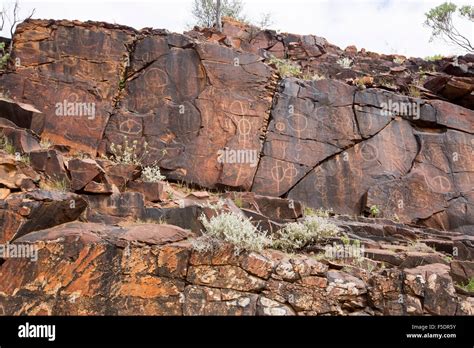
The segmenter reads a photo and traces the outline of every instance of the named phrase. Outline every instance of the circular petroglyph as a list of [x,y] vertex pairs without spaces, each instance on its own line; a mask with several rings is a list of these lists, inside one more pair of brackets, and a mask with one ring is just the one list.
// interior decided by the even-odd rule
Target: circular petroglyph
[[145,86],[149,91],[156,92],[162,92],[169,83],[169,78],[167,74],[164,70],[157,68],[148,69],[144,75]]
[[243,102],[238,100],[234,100],[230,105],[229,110],[231,113],[238,115],[242,115],[242,116],[247,114],[247,107]]
[[308,121],[306,116],[299,114],[294,114],[288,117],[288,127],[297,132],[299,132],[304,131],[308,126]]
[[275,129],[280,132],[283,132],[286,128],[286,126],[284,122],[282,121],[277,121],[275,124]]
[[370,162],[378,159],[378,149],[373,145],[367,142],[363,142],[359,149],[359,151],[361,158],[365,161],[366,161]]

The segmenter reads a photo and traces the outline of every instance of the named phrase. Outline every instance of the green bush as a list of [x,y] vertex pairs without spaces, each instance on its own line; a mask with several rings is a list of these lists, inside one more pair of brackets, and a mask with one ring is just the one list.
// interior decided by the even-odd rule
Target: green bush
[[297,65],[286,59],[280,59],[273,56],[268,60],[270,64],[275,66],[279,74],[282,78],[291,77],[298,77],[302,76],[301,68]]

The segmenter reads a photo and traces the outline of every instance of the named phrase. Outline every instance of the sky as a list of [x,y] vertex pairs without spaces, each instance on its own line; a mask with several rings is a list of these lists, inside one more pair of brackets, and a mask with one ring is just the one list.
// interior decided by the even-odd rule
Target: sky
[[[331,43],[343,48],[351,45],[378,53],[397,54],[414,57],[423,57],[441,54],[447,56],[464,52],[441,40],[429,42],[431,30],[423,26],[425,13],[445,0],[243,0],[245,14],[249,20],[258,21],[262,13],[270,13],[273,21],[271,28],[286,32],[298,34],[312,34],[324,37]],[[136,1],[124,0],[20,0],[21,14],[24,18],[35,8],[34,18],[49,19],[63,19],[94,20],[126,25],[139,29],[145,27],[162,28],[181,33],[189,28],[193,22],[191,11],[193,0],[140,0]],[[469,23],[459,22],[459,30],[469,38],[474,39],[474,24],[464,21]],[[470,0],[450,0],[459,6],[469,4]],[[0,0],[0,5],[11,6],[13,0]],[[5,27],[0,36],[10,36]]]

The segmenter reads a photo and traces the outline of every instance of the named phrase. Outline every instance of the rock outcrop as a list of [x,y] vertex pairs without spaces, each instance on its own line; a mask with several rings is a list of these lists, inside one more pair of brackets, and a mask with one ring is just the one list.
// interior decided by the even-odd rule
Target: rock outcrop
[[[474,272],[474,160],[473,55],[428,62],[420,59],[381,55],[350,47],[343,50],[314,35],[281,34],[225,20],[223,32],[200,28],[181,34],[93,22],[29,20],[19,25],[13,40],[12,64],[0,77],[0,253],[0,314],[168,315],[474,315],[474,294],[464,285],[472,281]],[[344,233],[299,249],[291,254],[269,248],[259,252],[241,251],[230,243],[220,243],[217,249],[201,250],[195,246],[204,228],[203,219],[226,211],[248,219],[273,239],[290,223],[300,222],[315,211]],[[302,69],[298,76],[282,77],[271,60],[272,56]],[[146,166],[159,166],[166,180],[144,178]],[[327,251],[355,246],[363,255],[335,256]],[[31,258],[6,254],[9,249],[34,252]],[[416,84],[419,94],[409,93]],[[125,151],[127,160],[117,160]]]

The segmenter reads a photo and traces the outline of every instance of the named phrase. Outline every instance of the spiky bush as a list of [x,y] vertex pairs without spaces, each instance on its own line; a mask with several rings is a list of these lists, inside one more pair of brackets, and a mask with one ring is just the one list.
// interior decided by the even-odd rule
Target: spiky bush
[[149,143],[145,142],[143,146],[144,148],[142,154],[140,154],[137,147],[138,143],[137,139],[130,143],[125,135],[123,144],[119,145],[111,143],[110,147],[110,151],[113,155],[109,158],[117,163],[138,165],[142,165],[142,161],[145,155],[149,153],[147,149]]
[[242,250],[255,251],[260,251],[270,244],[270,240],[265,233],[261,231],[253,225],[249,219],[245,217],[232,212],[226,212],[212,217],[208,220],[204,213],[199,218],[205,229],[203,235],[197,243],[196,250],[212,250],[214,245],[219,244],[218,240],[228,242],[234,245],[236,253],[240,253]]
[[353,62],[353,60],[349,58],[345,57],[338,59],[337,62],[342,68],[350,68]]
[[152,165],[154,166],[145,166],[142,171],[141,175],[141,179],[146,182],[158,182],[166,179],[166,177],[161,174],[160,169],[157,165]]
[[279,237],[273,241],[273,247],[282,250],[287,251],[299,250],[306,246],[327,240],[331,238],[336,237],[341,234],[341,230],[334,224],[330,222],[326,218],[318,216],[307,216],[303,221],[290,223],[286,225],[283,229],[279,231]]

